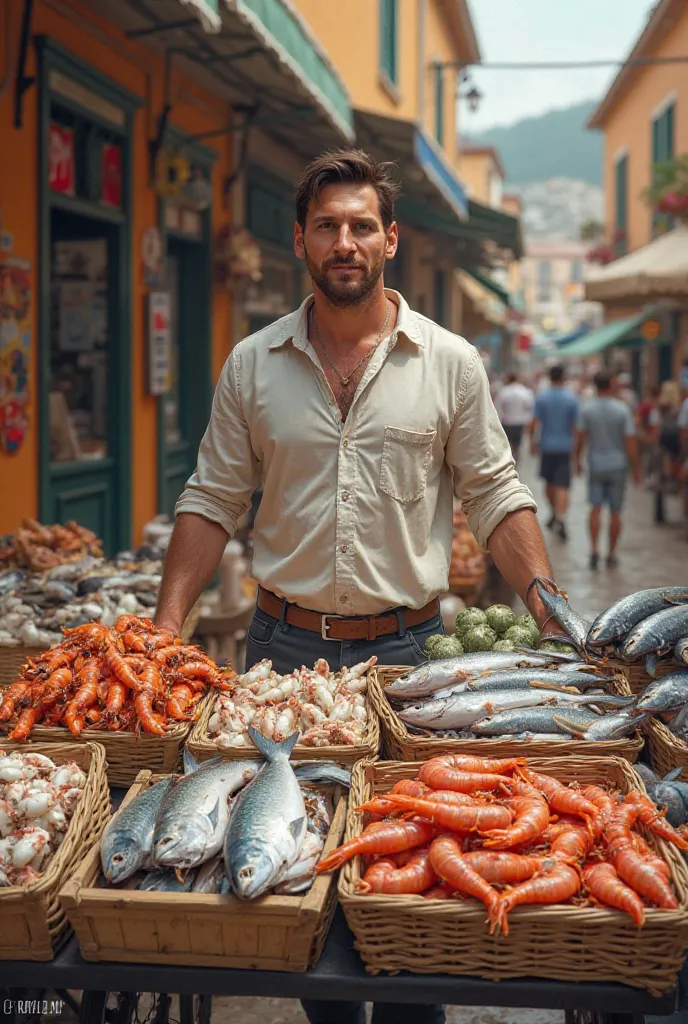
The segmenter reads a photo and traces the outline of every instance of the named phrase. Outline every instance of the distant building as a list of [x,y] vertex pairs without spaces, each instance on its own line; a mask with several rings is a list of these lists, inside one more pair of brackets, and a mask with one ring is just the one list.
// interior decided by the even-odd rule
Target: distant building
[[584,279],[590,268],[585,256],[591,246],[581,242],[551,241],[538,239],[526,241],[526,253],[520,264],[521,294],[526,320],[535,332],[550,334],[554,336],[566,334],[586,325],[594,327],[601,321],[601,309],[598,303],[586,302],[584,296]]

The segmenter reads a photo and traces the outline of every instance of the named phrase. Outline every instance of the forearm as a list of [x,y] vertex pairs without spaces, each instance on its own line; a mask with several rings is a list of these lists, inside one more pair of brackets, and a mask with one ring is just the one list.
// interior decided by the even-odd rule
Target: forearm
[[506,580],[522,599],[541,628],[546,619],[547,614],[534,588],[527,594],[528,586],[536,575],[552,578],[552,572],[543,537],[534,512],[528,509],[521,509],[507,515],[491,534],[488,543],[489,550],[497,567]]
[[163,575],[155,619],[156,625],[179,634],[185,619],[196,601],[209,582],[221,559],[229,537],[224,528],[218,524],[193,513],[182,513],[177,518],[165,560]]

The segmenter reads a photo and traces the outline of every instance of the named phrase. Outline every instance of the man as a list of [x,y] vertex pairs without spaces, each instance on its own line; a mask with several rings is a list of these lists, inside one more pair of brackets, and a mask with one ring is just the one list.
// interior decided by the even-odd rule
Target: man
[[[447,590],[452,538],[454,494],[460,499],[475,534],[541,624],[547,617],[530,583],[535,575],[551,573],[531,494],[521,483],[491,399],[486,373],[477,349],[410,309],[400,293],[383,288],[384,265],[397,251],[398,229],[393,216],[397,190],[388,168],[358,150],[326,153],[310,164],[297,188],[294,248],[313,280],[313,293],[298,310],[238,344],[228,358],[216,389],[210,423],[200,446],[197,468],[176,506],[177,519],[167,556],[156,618],[157,624],[178,632],[185,616],[212,575],[258,483],[264,492],[255,523],[252,574],[261,587],[247,642],[247,665],[267,657],[281,674],[324,657],[335,670],[376,655],[381,664],[419,665],[426,637],[442,631],[438,595]],[[441,1024],[443,1008],[378,1004],[374,1024]],[[306,1003],[310,1024],[359,1024],[366,1019],[363,1004]]]
[[604,371],[597,374],[595,380],[597,396],[584,405],[580,414],[575,463],[577,473],[582,473],[582,455],[587,443],[588,451],[589,493],[590,512],[589,527],[591,542],[590,568],[596,570],[599,565],[599,536],[602,505],[607,505],[610,511],[609,548],[606,564],[609,569],[618,565],[616,550],[622,527],[621,515],[628,473],[629,464],[633,467],[636,484],[641,482],[634,418],[628,405],[613,395],[611,375]]
[[620,372],[612,384],[616,397],[623,402],[635,413],[638,405],[638,397],[632,386],[632,378],[630,374],[626,372]]
[[509,373],[506,378],[506,382],[495,397],[495,406],[510,444],[515,459],[517,461],[525,427],[531,422],[533,410],[534,398],[532,391],[519,381],[517,374]]
[[539,444],[541,456],[540,476],[545,480],[547,497],[550,507],[550,517],[547,525],[549,529],[555,529],[562,540],[566,540],[568,535],[565,523],[571,480],[571,463],[579,405],[577,398],[565,387],[563,366],[553,366],[550,371],[550,387],[537,395],[531,425],[531,453],[536,454],[535,436],[538,425],[540,430]]

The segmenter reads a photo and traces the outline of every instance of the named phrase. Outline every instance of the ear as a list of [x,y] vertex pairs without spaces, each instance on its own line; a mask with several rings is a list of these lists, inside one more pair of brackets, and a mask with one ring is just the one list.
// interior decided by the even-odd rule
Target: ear
[[393,222],[387,230],[386,234],[387,238],[386,243],[385,255],[387,259],[391,259],[395,256],[398,246],[399,236],[397,223]]
[[305,259],[305,254],[304,235],[303,230],[298,222],[295,222],[294,227],[294,240],[293,242],[295,255],[301,260]]

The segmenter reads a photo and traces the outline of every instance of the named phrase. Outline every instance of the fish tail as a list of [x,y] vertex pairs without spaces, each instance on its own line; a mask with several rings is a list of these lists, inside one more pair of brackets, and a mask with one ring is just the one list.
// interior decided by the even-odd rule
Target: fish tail
[[298,730],[293,733],[279,744],[259,733],[252,725],[248,725],[248,731],[249,735],[254,744],[267,760],[271,761],[275,760],[278,755],[284,754],[288,759],[299,738],[300,734]]
[[565,716],[553,715],[553,721],[563,729],[575,737],[580,738],[584,738],[587,730],[581,729],[579,725],[566,718]]

